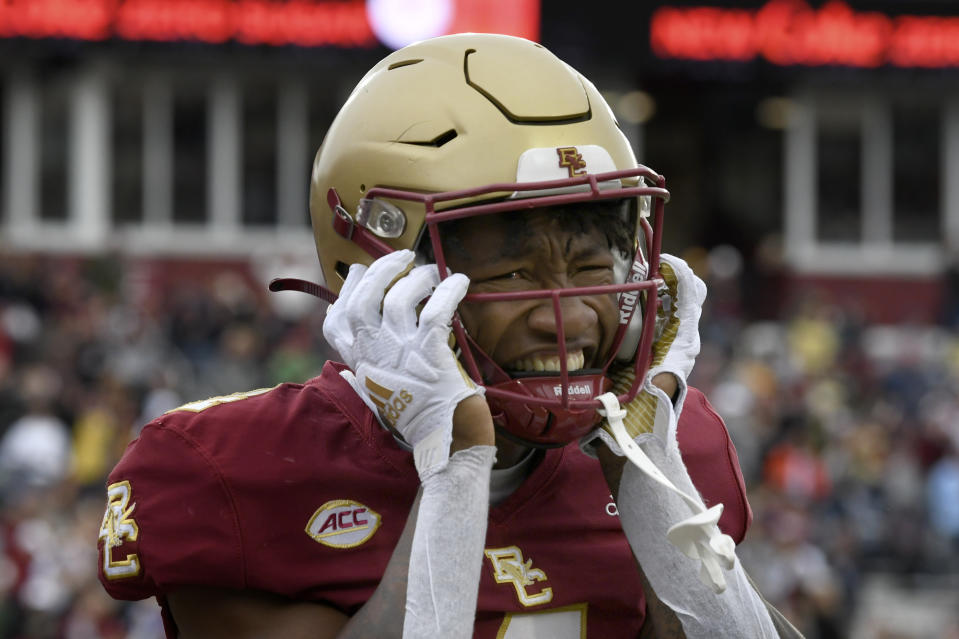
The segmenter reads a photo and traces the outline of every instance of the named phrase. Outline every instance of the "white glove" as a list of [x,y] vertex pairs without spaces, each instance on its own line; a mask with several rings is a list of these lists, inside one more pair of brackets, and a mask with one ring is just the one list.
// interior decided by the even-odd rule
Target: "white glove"
[[[353,264],[336,303],[329,307],[323,329],[325,337],[355,371],[355,376],[345,371],[343,375],[369,407],[396,430],[413,448],[415,465],[422,478],[447,466],[452,438],[453,413],[460,400],[484,392],[463,371],[449,345],[450,325],[453,314],[470,282],[463,274],[454,274],[440,283],[437,267],[432,264],[415,267],[405,277],[401,277],[414,258],[413,252],[404,250],[389,254],[377,260],[369,268]],[[417,306],[426,296],[431,296],[417,318]]]
[[[670,409],[678,416],[681,412],[687,389],[686,380],[692,369],[700,349],[698,325],[706,295],[706,285],[681,258],[662,253],[660,272],[665,290],[661,291],[661,304],[657,314],[657,322],[660,326],[660,335],[653,344],[651,365],[640,391],[625,408],[627,412],[623,419],[624,426],[631,439],[643,433],[651,433],[657,426],[665,439],[666,421]],[[610,429],[609,422],[605,422],[579,443],[584,451],[592,455],[591,447],[599,437],[615,454],[623,454]],[[677,389],[674,402],[653,386],[652,379],[665,371],[676,377]],[[634,375],[631,366],[613,373],[613,394],[623,394],[633,385]],[[658,406],[663,400],[669,406]]]
[[706,296],[706,285],[682,259],[664,253],[661,257],[660,272],[667,290],[663,303],[658,313],[658,320],[663,321],[662,332],[653,344],[653,357],[647,378],[651,379],[662,372],[669,372],[675,375],[685,396],[686,379],[691,372],[700,349],[700,340],[698,326]]

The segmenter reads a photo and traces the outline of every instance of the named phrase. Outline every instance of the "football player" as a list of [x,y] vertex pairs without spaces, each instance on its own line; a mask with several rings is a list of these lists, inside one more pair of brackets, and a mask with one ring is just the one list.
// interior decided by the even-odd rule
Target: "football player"
[[144,428],[110,476],[99,545],[101,581],[115,598],[157,597],[169,637],[772,637],[792,631],[752,588],[734,552],[752,519],[738,462],[724,425],[702,394],[685,383],[699,349],[698,322],[706,288],[683,261],[659,252],[666,192],[664,177],[637,163],[609,108],[590,82],[538,44],[508,36],[461,34],[413,44],[386,57],[361,80],[332,125],[315,159],[310,210],[326,287],[291,280],[275,281],[273,289],[299,288],[330,300],[323,332],[344,363],[328,362],[316,379],[195,402],[169,412]]

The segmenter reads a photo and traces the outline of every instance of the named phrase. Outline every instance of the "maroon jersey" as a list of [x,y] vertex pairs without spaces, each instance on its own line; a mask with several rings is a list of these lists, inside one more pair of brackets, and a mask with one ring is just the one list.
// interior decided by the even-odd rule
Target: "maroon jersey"
[[[320,376],[305,384],[290,384],[191,403],[150,422],[128,448],[108,480],[108,505],[99,534],[99,577],[111,595],[124,600],[156,596],[166,613],[165,594],[187,585],[263,590],[294,599],[321,602],[351,615],[373,594],[404,525],[419,484],[410,453],[400,449],[338,373],[343,365],[328,363]],[[532,629],[555,638],[637,635],[646,609],[639,578],[599,465],[572,445],[547,451],[542,461],[514,494],[490,510],[474,636],[481,638],[530,636]],[[736,455],[723,423],[698,391],[691,388],[679,424],[679,442],[691,476],[708,504],[725,503],[720,527],[739,542],[752,519]],[[169,638],[177,636],[175,627],[164,614]]]

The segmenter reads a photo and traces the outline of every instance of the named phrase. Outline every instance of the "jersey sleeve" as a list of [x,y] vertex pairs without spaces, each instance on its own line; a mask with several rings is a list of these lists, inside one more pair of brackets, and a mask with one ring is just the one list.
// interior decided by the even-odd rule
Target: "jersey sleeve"
[[752,521],[752,511],[748,502],[745,484],[735,447],[723,421],[710,404],[704,394],[690,386],[678,424],[677,437],[681,453],[691,479],[703,498],[707,508],[721,502],[724,506],[719,523],[721,530],[732,537],[738,545],[743,539]]
[[119,599],[140,599],[166,593],[184,584],[237,588],[245,587],[245,578],[237,513],[228,490],[213,461],[186,435],[174,426],[177,417],[174,413],[147,425],[139,437],[131,443],[108,479],[106,509],[99,533],[99,578],[110,595]]

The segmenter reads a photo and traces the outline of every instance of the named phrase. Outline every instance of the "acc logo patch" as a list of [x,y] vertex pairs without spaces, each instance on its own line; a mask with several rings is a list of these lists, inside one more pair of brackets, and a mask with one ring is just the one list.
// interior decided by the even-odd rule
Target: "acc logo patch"
[[359,502],[348,500],[333,500],[327,502],[317,509],[307,524],[305,532],[317,542],[330,547],[343,549],[356,547],[368,541],[377,530],[381,522],[380,515]]

